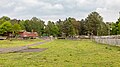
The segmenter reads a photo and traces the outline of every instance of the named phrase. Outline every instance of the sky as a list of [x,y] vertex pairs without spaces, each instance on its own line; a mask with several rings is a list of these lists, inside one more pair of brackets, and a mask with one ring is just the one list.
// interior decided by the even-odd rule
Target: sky
[[58,19],[62,19],[64,20],[65,18],[72,17],[78,19],[76,20],[80,20],[86,18],[88,15],[89,14],[94,11],[98,12],[104,19],[105,22],[116,22],[119,16],[120,7],[119,3],[120,5],[120,0],[0,0],[0,17],[5,16],[7,16],[14,19],[14,18],[19,19],[31,19],[32,17],[36,17],[41,19],[45,21],[51,20],[52,21],[57,21]]

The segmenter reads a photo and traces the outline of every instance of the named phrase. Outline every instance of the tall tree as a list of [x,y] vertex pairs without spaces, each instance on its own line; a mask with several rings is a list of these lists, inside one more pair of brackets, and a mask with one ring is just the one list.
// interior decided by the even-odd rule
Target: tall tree
[[44,25],[45,22],[35,17],[34,17],[30,20],[25,20],[25,22],[23,23],[26,30],[27,31],[31,32],[32,30],[37,32],[39,35],[39,36],[43,36],[42,35],[44,32],[45,23]]
[[98,33],[103,33],[98,31],[102,30],[100,29],[104,29],[104,28],[100,26],[104,25],[103,18],[99,15],[100,14],[96,12],[92,12],[92,14],[91,12],[85,20],[87,26],[86,30],[87,28],[87,33],[89,34],[98,35],[102,35]]
[[63,30],[63,22],[60,18],[59,21],[56,22],[56,26],[58,27],[58,35],[59,37],[62,36]]
[[35,17],[33,17],[30,22],[32,25],[33,26],[31,26],[34,31],[39,32],[37,33],[41,36],[44,32],[45,22]]
[[83,18],[82,20],[77,22],[79,22],[79,35],[86,35],[87,31],[86,33],[86,27],[87,29],[85,21]]
[[73,18],[69,17],[69,19],[68,17],[69,23],[70,21],[73,26],[74,33],[75,35],[79,35],[79,30],[80,32],[79,27],[80,29],[80,23],[78,21],[77,22],[75,18]]
[[71,36],[75,35],[75,28],[74,28],[70,19],[66,19],[63,23],[62,29],[64,34],[66,34],[66,36]]
[[48,21],[48,23],[46,27],[46,31],[48,35],[58,36],[57,35],[59,34],[59,30],[57,26],[56,26],[54,22]]

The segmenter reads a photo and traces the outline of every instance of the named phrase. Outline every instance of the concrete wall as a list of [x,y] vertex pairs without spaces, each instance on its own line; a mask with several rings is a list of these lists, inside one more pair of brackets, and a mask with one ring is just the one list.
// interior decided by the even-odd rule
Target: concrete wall
[[116,38],[112,39],[113,38],[105,38],[101,37],[103,38],[96,36],[92,38],[94,39],[93,40],[97,42],[97,43],[101,43],[105,44],[114,45],[120,46],[120,39]]

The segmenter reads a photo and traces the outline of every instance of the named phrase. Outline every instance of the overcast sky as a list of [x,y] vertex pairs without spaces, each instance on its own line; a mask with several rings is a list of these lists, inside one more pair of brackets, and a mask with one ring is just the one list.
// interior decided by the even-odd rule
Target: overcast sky
[[115,21],[113,22],[117,21],[118,17],[119,17],[120,5],[120,0],[0,0],[0,17],[3,16],[7,16],[11,18],[24,19],[30,19],[35,16],[36,17],[37,17],[45,21],[51,20],[53,21],[57,21],[59,19],[64,19],[68,17],[73,17],[79,20],[82,19],[84,19],[89,13],[93,11],[97,11],[104,19],[104,21]]

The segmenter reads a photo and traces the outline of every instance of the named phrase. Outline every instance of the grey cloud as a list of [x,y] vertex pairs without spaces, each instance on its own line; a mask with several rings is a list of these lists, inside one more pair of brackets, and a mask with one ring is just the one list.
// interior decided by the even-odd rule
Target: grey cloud
[[67,17],[74,17],[78,19],[81,19],[86,17],[90,12],[95,11],[99,12],[101,16],[102,15],[104,17],[105,21],[116,21],[117,16],[118,18],[118,13],[120,9],[119,2],[120,4],[120,1],[118,0],[1,0],[0,3],[0,16],[5,15],[9,16],[13,18],[24,19],[29,19],[34,16],[41,18],[47,21],[48,20],[53,20],[55,21],[59,19],[63,19]]

